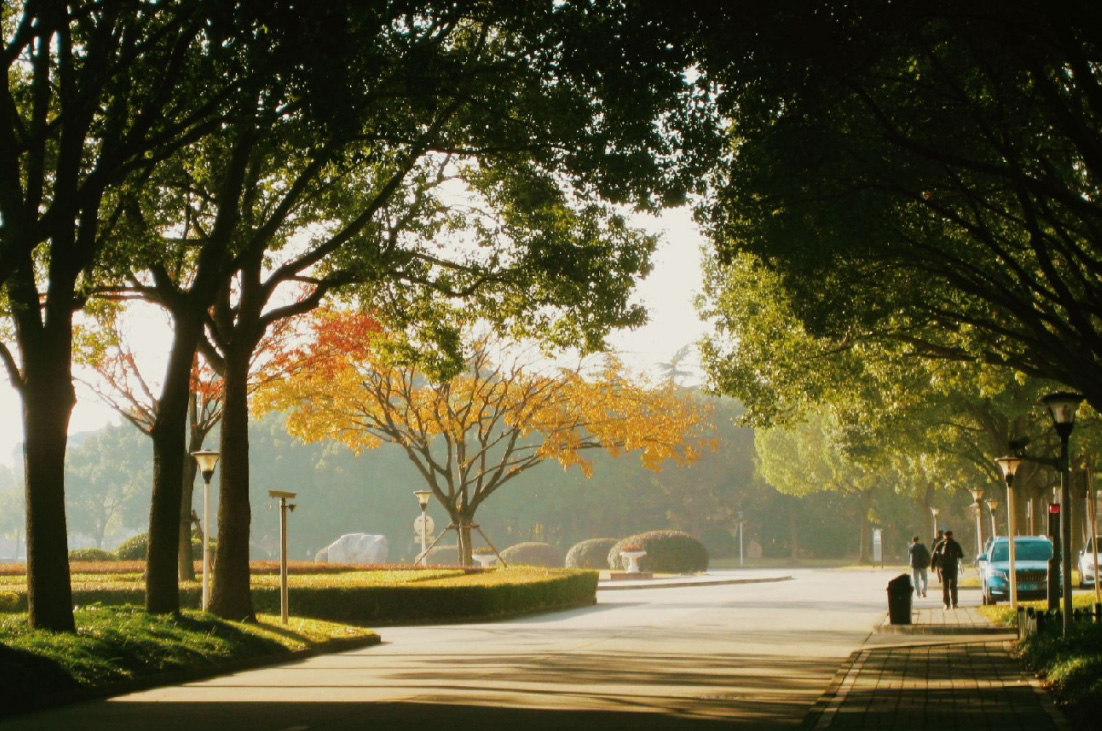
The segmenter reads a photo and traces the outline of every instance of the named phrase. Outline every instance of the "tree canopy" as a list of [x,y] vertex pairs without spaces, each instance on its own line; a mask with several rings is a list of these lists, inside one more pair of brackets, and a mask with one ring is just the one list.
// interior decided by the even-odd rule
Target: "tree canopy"
[[613,359],[592,373],[559,368],[547,373],[526,354],[510,353],[500,340],[487,336],[471,337],[463,372],[444,381],[394,360],[397,338],[380,332],[366,316],[326,312],[317,320],[316,339],[301,355],[306,367],[295,368],[296,377],[268,384],[257,398],[265,409],[289,409],[288,431],[307,442],[333,438],[358,451],[386,442],[400,445],[461,533],[461,546],[469,561],[469,530],[477,508],[506,483],[547,460],[591,474],[592,465],[583,454],[588,450],[603,449],[615,455],[637,451],[644,466],[657,470],[667,461],[692,462],[706,441],[706,408],[687,394],[679,394],[672,385],[651,389],[637,382]]
[[704,218],[719,249],[727,258],[748,251],[780,279],[793,312],[808,332],[855,344],[873,337],[893,339],[926,357],[981,360],[1080,389],[1096,408],[1102,406],[1102,334],[1096,317],[1101,259],[1098,136],[1102,111],[1098,60],[1102,51],[1099,8],[1087,2],[1056,3],[1016,0],[993,6],[949,2],[868,5],[836,2],[780,2],[754,9],[730,7],[709,19],[703,67],[723,88],[721,104],[732,120],[730,154],[717,179],[719,192]]

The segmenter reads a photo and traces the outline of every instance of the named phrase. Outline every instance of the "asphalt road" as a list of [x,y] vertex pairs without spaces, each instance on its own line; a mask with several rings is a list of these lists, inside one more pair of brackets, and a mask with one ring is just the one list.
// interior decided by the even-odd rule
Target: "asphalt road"
[[[897,572],[793,570],[791,581],[659,589],[601,591],[594,607],[493,624],[381,628],[382,645],[8,719],[0,729],[173,730],[217,729],[291,731],[340,731],[363,728],[386,729],[500,730],[681,729],[716,728],[720,721],[733,728],[773,729],[797,727],[847,657],[863,643],[886,610],[886,583]],[[747,571],[738,576],[777,576],[777,571]]]

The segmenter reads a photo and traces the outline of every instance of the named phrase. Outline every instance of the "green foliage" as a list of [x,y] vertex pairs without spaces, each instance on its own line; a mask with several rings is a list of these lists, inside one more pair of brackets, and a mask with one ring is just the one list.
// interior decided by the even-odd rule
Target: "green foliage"
[[25,610],[25,605],[24,596],[16,592],[8,591],[0,591],[0,613],[10,613]]
[[52,694],[101,687],[115,682],[140,679],[155,674],[287,653],[296,641],[300,647],[304,636],[290,628],[282,627],[282,637],[260,626],[229,623],[206,614],[150,615],[135,607],[88,606],[75,612],[77,634],[35,631],[28,628],[25,615],[12,615],[0,619],[0,672],[5,688],[5,713],[29,710]]
[[116,547],[115,553],[119,560],[142,560],[146,558],[148,546],[148,533],[140,533],[125,540]]
[[[293,586],[289,590],[289,602],[292,614],[363,626],[396,623],[426,623],[461,621],[479,618],[495,618],[595,604],[598,575],[591,571],[552,570],[511,566],[491,571],[457,571],[455,575],[383,585],[375,584],[369,575],[361,574],[341,582],[329,581]],[[273,583],[267,586],[253,586],[253,602],[258,611],[275,613],[280,609],[279,584]]]
[[522,542],[509,547],[501,552],[502,559],[510,566],[562,567],[564,563],[563,553],[551,544],[540,542]]
[[623,569],[625,565],[620,554],[624,546],[638,546],[647,553],[639,561],[639,566],[642,571],[669,573],[689,573],[706,571],[709,564],[709,556],[707,550],[699,540],[684,532],[667,530],[660,530],[641,533],[627,537],[615,543],[608,553],[609,566],[615,569]]
[[1032,635],[1021,642],[1020,647],[1023,661],[1051,684],[1052,691],[1064,706],[1073,728],[1088,728],[1087,720],[1096,720],[1102,712],[1102,625],[1087,621],[1073,622],[1067,637],[1057,632],[1046,631]]
[[[118,560],[128,561],[135,560],[143,560],[147,557],[148,543],[148,533],[139,533],[125,540],[117,546],[114,553]],[[203,548],[198,532],[193,530],[191,545],[193,560],[201,560]],[[210,544],[212,555],[213,555],[217,540],[211,540]]]
[[71,550],[69,556],[70,561],[89,562],[112,561],[118,560],[117,555],[112,552],[96,548],[83,548]]
[[587,569],[609,569],[608,558],[608,553],[617,540],[613,538],[596,538],[579,542],[570,548],[566,554],[565,563],[566,568]]

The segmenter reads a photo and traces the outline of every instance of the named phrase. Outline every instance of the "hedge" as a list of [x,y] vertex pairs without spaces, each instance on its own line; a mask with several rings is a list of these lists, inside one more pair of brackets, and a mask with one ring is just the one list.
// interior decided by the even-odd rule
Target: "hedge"
[[708,552],[702,543],[691,535],[680,531],[661,530],[641,533],[619,540],[610,550],[608,556],[609,565],[614,569],[625,568],[620,553],[623,547],[629,545],[637,545],[647,553],[638,562],[641,571],[648,572],[677,573],[690,573],[706,571],[709,563]]
[[596,538],[582,541],[576,544],[567,552],[565,563],[566,568],[587,569],[610,569],[608,558],[609,551],[618,541],[614,538]]

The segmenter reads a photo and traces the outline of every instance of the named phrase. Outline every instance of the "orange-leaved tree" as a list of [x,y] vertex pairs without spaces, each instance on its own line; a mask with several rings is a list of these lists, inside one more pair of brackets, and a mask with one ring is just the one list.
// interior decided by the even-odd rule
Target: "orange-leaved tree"
[[690,463],[709,442],[708,408],[671,384],[655,388],[629,374],[618,360],[609,357],[595,370],[551,368],[528,362],[494,336],[471,337],[463,371],[451,378],[440,381],[393,357],[403,347],[368,316],[324,311],[317,314],[314,339],[296,355],[310,367],[293,368],[294,377],[270,382],[255,395],[254,406],[261,410],[286,410],[288,432],[306,442],[335,439],[357,452],[391,442],[402,447],[458,530],[461,562],[471,562],[471,529],[477,508],[512,478],[549,459],[591,475],[593,465],[583,457],[586,450],[604,449],[615,455],[637,451],[646,467],[657,470],[666,462]]

